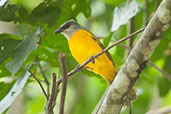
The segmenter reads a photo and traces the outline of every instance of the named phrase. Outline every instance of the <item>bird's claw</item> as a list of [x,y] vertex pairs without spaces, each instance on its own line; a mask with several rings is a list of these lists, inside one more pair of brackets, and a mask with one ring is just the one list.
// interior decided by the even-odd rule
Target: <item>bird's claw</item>
[[95,63],[94,56],[90,56],[90,59],[93,64]]
[[80,64],[78,64],[75,68],[76,71],[79,71],[80,67]]

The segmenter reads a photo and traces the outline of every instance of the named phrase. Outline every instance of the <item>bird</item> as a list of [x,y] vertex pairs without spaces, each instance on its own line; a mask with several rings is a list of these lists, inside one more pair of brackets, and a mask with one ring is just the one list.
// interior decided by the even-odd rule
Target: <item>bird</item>
[[112,83],[117,73],[117,71],[113,60],[109,52],[107,51],[98,57],[93,59],[92,57],[100,52],[105,48],[101,42],[90,32],[86,29],[81,27],[74,19],[72,19],[63,23],[55,32],[55,34],[59,33],[64,35],[68,41],[69,49],[71,53],[71,54],[80,65],[90,58],[92,58],[93,61],[88,63],[85,67],[88,70],[100,75],[103,79],[105,79],[109,86]]

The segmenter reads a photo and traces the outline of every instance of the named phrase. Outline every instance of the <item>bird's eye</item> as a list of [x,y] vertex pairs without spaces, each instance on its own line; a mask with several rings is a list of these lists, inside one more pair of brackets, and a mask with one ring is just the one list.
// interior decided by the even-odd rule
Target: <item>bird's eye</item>
[[61,28],[66,29],[70,27],[70,25],[68,24],[66,24]]

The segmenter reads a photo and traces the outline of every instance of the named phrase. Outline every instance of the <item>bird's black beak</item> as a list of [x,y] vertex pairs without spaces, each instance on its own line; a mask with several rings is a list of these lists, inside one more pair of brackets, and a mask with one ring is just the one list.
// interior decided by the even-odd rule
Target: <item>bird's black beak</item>
[[64,30],[64,29],[60,27],[61,28],[59,28],[54,32],[55,34],[60,33]]

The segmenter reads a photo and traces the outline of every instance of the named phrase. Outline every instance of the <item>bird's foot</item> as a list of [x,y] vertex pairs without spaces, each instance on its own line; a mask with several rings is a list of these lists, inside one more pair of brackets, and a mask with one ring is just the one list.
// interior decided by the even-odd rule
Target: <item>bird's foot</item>
[[94,58],[95,60],[94,56],[90,56],[90,59],[93,64],[95,63],[95,61]]
[[76,71],[78,72],[80,69],[80,64],[78,64],[75,68]]

